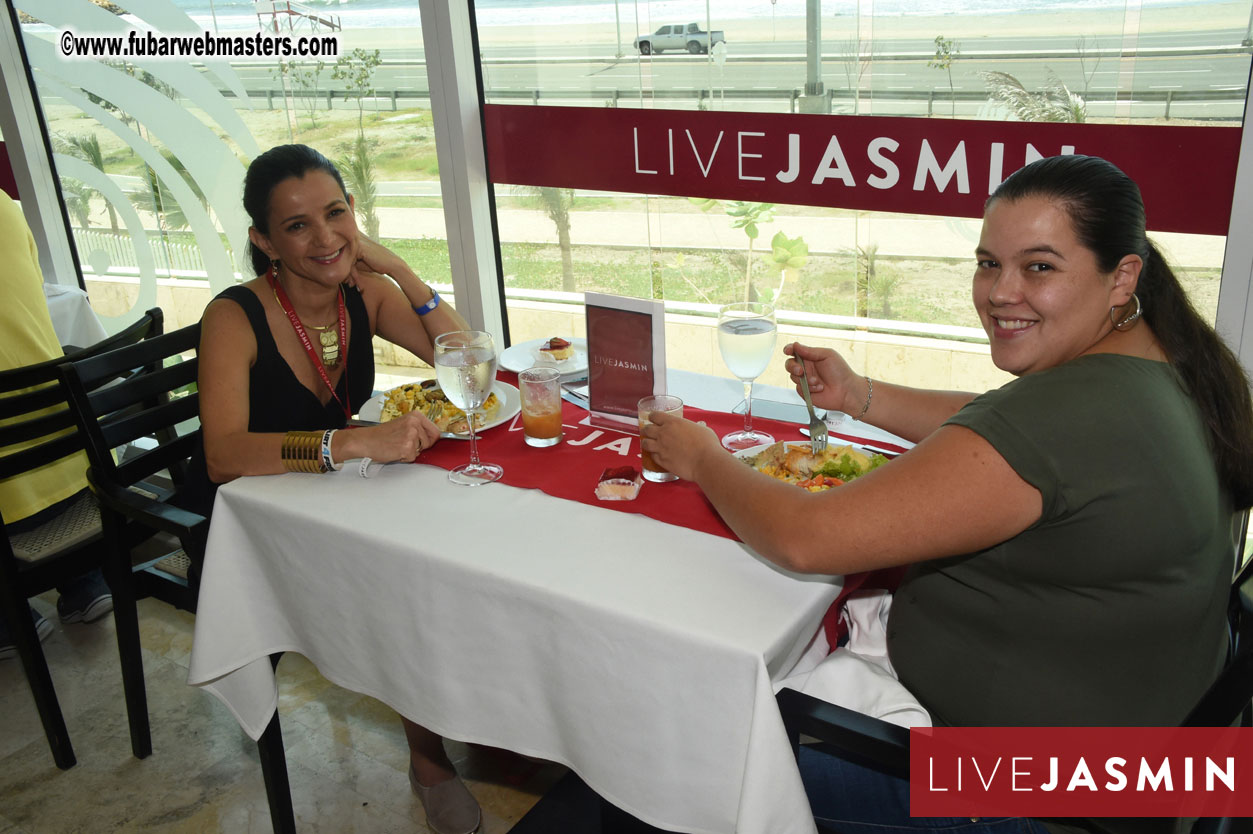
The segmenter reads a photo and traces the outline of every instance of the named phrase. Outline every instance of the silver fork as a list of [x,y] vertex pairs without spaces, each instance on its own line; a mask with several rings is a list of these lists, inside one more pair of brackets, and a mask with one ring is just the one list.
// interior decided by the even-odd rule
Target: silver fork
[[803,359],[798,356],[797,359],[801,366],[802,373],[801,378],[801,388],[810,419],[809,429],[811,448],[811,453],[816,455],[826,450],[828,443],[828,429],[826,423],[817,417],[813,405],[807,379],[807,370]]
[[437,401],[433,401],[428,403],[423,413],[432,423],[438,424],[437,418],[443,414],[443,404]]

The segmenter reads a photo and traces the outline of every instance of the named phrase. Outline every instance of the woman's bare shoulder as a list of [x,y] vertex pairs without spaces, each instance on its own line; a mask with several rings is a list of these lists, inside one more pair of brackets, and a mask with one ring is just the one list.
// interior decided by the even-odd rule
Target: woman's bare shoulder
[[[202,316],[202,322],[223,322],[235,319],[246,321],[246,315],[243,307],[234,294],[228,294],[220,293],[209,302]],[[262,292],[269,289],[262,279],[258,278],[235,286],[249,291],[265,306],[265,296]]]
[[[243,306],[232,298],[219,296],[211,301],[206,307],[201,320],[201,350],[207,345],[216,350],[227,350],[233,353],[242,353],[251,356],[256,353],[256,337],[249,317]],[[255,294],[257,280],[239,285],[251,289]],[[264,304],[263,296],[258,295],[258,299]]]

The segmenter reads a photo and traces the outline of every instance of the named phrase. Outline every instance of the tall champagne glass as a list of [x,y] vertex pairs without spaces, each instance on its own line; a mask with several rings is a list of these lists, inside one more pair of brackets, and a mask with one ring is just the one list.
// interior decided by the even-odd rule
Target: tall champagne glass
[[731,373],[743,382],[745,395],[744,429],[726,435],[720,440],[725,448],[735,451],[775,441],[772,435],[752,428],[752,392],[754,380],[765,370],[774,354],[777,332],[774,308],[768,304],[757,302],[742,302],[722,306],[719,313],[718,344],[723,359]]
[[503,476],[503,468],[496,464],[481,462],[478,455],[475,425],[475,416],[490,394],[496,373],[497,359],[492,337],[488,332],[467,330],[444,333],[437,337],[434,344],[434,353],[436,376],[441,388],[449,400],[466,414],[469,429],[470,461],[449,471],[448,479],[457,484],[475,486],[498,480]]

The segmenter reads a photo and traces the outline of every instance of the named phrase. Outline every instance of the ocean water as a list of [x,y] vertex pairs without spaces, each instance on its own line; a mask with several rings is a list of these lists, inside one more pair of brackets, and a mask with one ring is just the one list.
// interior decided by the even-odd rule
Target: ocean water
[[[806,0],[778,0],[773,4],[764,0],[475,0],[476,17],[480,26],[514,25],[611,24],[619,19],[622,25],[648,31],[650,27],[669,22],[704,21],[708,15],[715,29],[729,20],[805,18]],[[1139,7],[1144,8],[1211,5],[1215,0],[860,0],[861,13],[879,16],[919,16],[944,15],[981,16],[1019,12]],[[346,28],[387,28],[420,26],[417,1],[405,4],[394,0],[306,0],[301,4],[317,12],[339,16]],[[224,30],[257,30],[254,0],[170,0],[202,28]],[[822,8],[823,16],[854,15],[858,10],[859,0],[824,0]]]

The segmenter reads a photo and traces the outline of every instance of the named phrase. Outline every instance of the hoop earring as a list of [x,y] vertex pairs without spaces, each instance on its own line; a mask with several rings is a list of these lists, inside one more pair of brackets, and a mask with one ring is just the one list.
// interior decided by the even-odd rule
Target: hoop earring
[[1120,332],[1124,332],[1132,329],[1142,316],[1142,306],[1137,294],[1133,293],[1132,300],[1135,305],[1135,310],[1121,319],[1116,317],[1121,308],[1113,306],[1110,310],[1110,319],[1114,329]]

